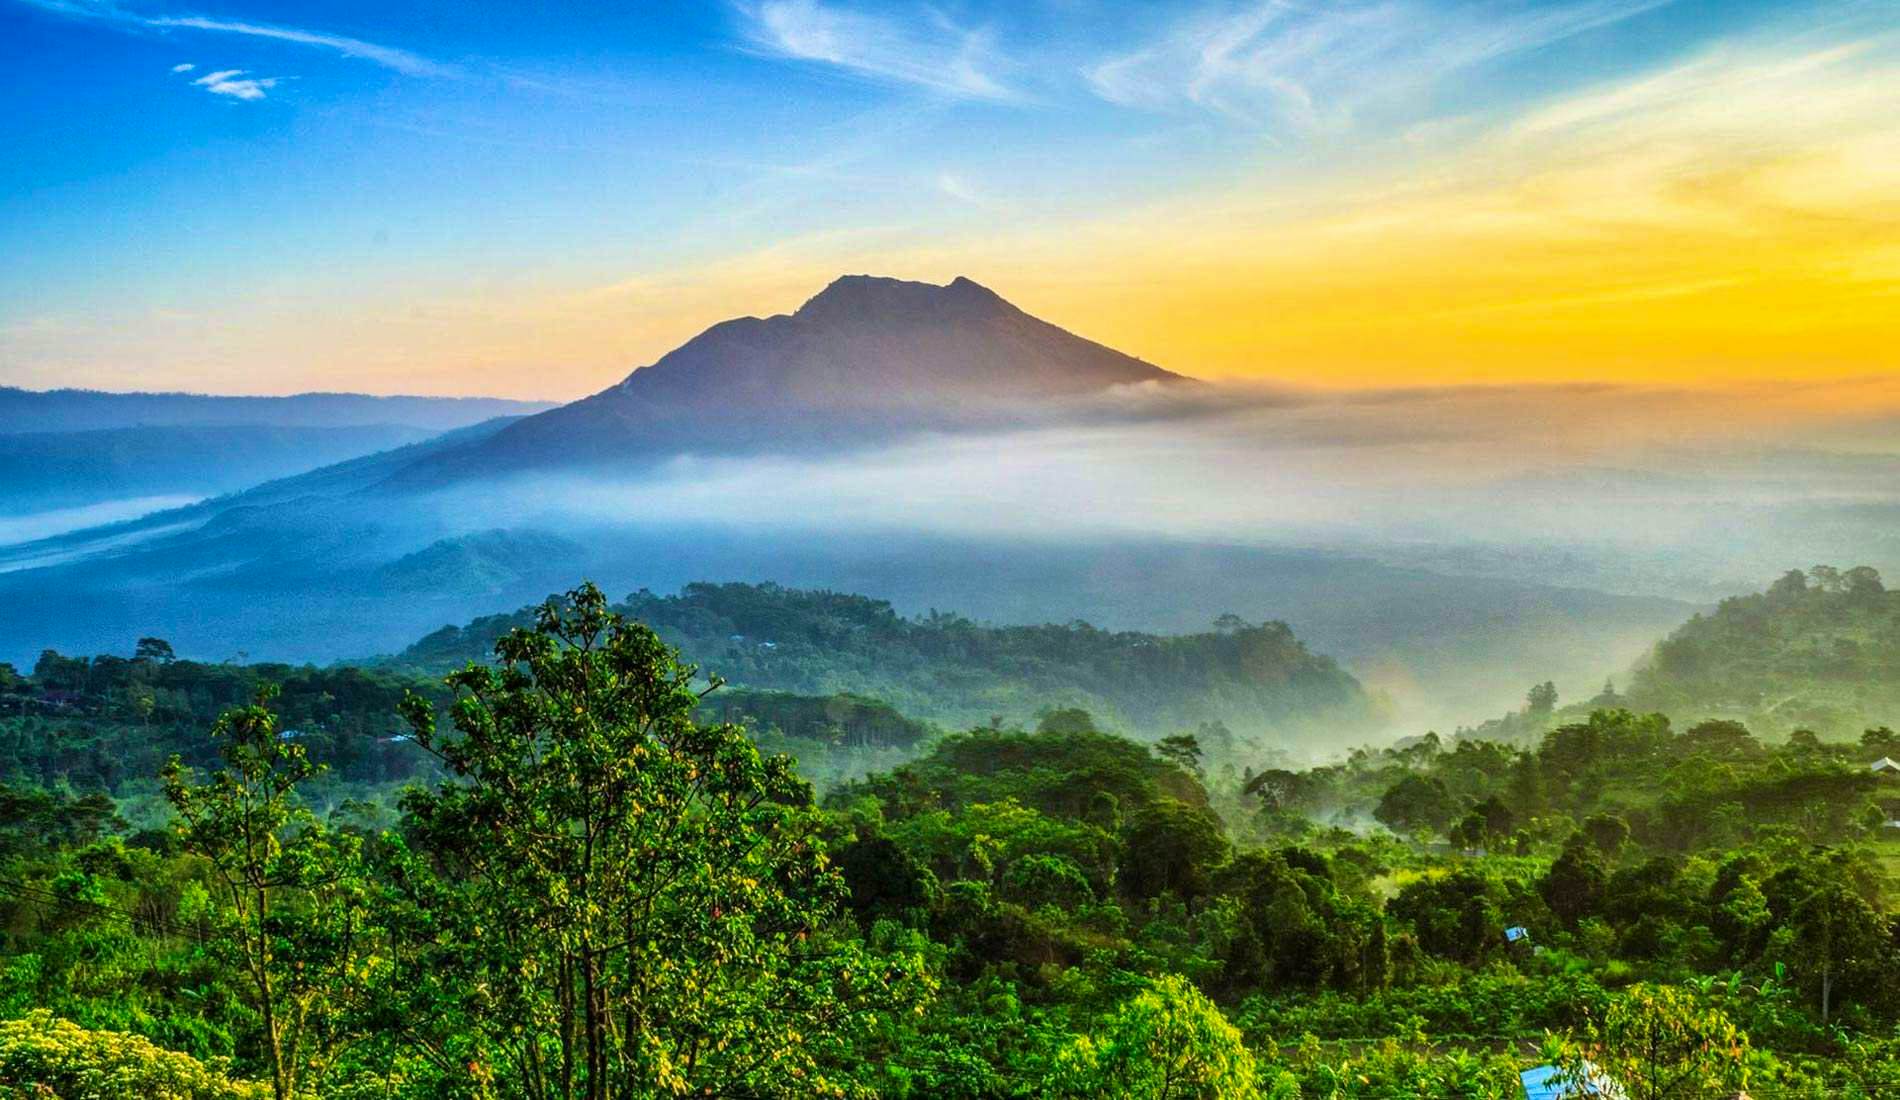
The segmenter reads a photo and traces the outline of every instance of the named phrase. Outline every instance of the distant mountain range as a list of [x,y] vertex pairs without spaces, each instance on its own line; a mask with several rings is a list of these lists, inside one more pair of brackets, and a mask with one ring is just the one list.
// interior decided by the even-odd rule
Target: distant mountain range
[[[81,390],[34,391],[0,387],[0,519],[58,511],[75,513],[66,526],[80,525],[98,513],[134,514],[143,502],[213,496],[410,444],[483,421],[542,411],[550,404],[482,398],[383,397],[355,394],[307,394],[282,397],[238,397],[172,393],[110,393]],[[0,525],[0,544],[17,541],[9,532],[61,529],[61,516]]]
[[475,397],[383,396],[348,393],[311,393],[283,396],[228,396],[170,392],[107,392],[78,389],[39,391],[0,386],[0,433],[44,433],[169,426],[265,426],[295,428],[397,426],[437,433],[502,416],[519,416],[547,409],[554,403]]

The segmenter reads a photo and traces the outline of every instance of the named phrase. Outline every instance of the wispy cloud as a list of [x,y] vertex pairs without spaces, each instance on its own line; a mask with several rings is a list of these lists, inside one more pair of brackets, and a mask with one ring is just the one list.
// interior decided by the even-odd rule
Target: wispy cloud
[[1196,106],[1249,123],[1307,132],[1344,129],[1364,104],[1400,99],[1485,62],[1527,51],[1657,8],[1669,0],[1577,0],[1546,8],[1488,5],[1454,7],[1417,0],[1357,0],[1308,6],[1270,0],[1198,15],[1169,27],[1150,45],[1098,61],[1083,71],[1088,83],[1101,98],[1126,106],[1155,109]]
[[[68,17],[95,20],[122,28],[164,30],[188,30],[268,39],[323,49],[345,57],[367,61],[402,74],[416,76],[445,76],[457,74],[457,68],[406,50],[346,36],[281,25],[189,15],[153,14],[131,10],[108,0],[18,0],[29,6]],[[191,71],[189,66],[174,71]]]
[[937,12],[920,11],[913,20],[903,20],[809,0],[763,0],[738,7],[747,44],[761,54],[795,60],[828,64],[863,77],[911,85],[956,98],[1002,101],[1017,99],[1019,95],[996,74],[1004,65],[988,32],[959,26]]
[[145,25],[157,28],[178,28],[265,38],[326,49],[347,57],[367,61],[397,72],[414,76],[447,76],[456,72],[453,67],[429,59],[407,50],[381,45],[354,38],[274,25],[193,17],[158,16],[143,20]]
[[193,71],[196,67],[194,63],[181,63],[171,67],[171,72],[176,73],[185,73]]
[[276,78],[258,78],[245,76],[245,70],[224,70],[211,73],[192,81],[194,85],[203,87],[210,93],[248,101],[260,100],[266,97],[267,90],[276,86],[280,81]]

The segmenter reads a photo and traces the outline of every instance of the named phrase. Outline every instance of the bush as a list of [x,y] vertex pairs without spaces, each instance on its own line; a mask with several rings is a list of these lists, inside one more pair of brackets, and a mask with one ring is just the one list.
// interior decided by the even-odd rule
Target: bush
[[142,1037],[109,1031],[90,1031],[43,1011],[0,1023],[0,1100],[264,1100],[272,1094],[267,1085],[235,1080],[189,1056],[159,1048]]

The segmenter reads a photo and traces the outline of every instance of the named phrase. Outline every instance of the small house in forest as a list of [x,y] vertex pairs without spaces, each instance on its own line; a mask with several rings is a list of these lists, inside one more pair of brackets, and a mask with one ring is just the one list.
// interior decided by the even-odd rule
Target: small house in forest
[[1882,776],[1900,775],[1900,763],[1889,757],[1884,756],[1869,765],[1871,771]]

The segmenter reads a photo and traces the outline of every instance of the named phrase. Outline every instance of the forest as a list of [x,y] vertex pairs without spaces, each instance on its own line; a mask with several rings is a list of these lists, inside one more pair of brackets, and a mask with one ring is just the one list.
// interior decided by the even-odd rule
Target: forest
[[[1299,652],[1243,623],[1152,648],[1076,627],[989,631],[946,615],[912,623],[873,601],[726,585],[615,604],[588,584],[525,614],[432,636],[409,653],[368,667],[198,664],[147,637],[129,658],[44,655],[29,672],[0,666],[0,1096],[15,1097],[1116,1097],[1139,1098],[1523,1097],[1530,1079],[1576,1094],[1663,1098],[1888,1096],[1900,1089],[1899,734],[1872,719],[1854,732],[1755,724],[1776,675],[1875,710],[1894,666],[1848,656],[1833,638],[1885,646],[1894,602],[1870,571],[1822,568],[1730,602],[1663,641],[1627,685],[1566,704],[1554,683],[1532,686],[1520,711],[1474,728],[1308,758],[1199,713],[1082,706],[1174,676],[1181,696],[1207,689],[1206,665]],[[1012,696],[1070,677],[1081,689],[955,724],[870,689],[1014,668]]]
[[[1086,623],[998,626],[939,611],[907,619],[884,600],[825,590],[799,590],[772,584],[692,583],[670,597],[639,590],[615,607],[736,684],[813,695],[847,692],[875,697],[910,715],[953,728],[1002,720],[1025,721],[1047,707],[1081,707],[1124,729],[1164,729],[1220,722],[1240,734],[1284,742],[1314,735],[1357,737],[1373,730],[1381,714],[1379,701],[1333,659],[1313,653],[1283,622],[1252,623],[1226,613],[1203,632],[1175,635],[1101,629]],[[533,608],[436,631],[380,666],[438,674],[487,656],[500,634],[533,621]]]

